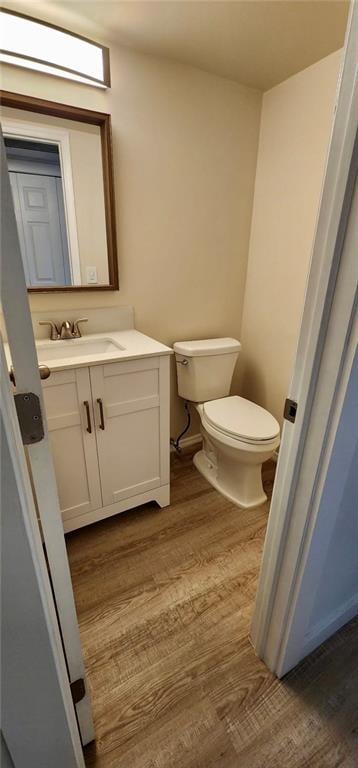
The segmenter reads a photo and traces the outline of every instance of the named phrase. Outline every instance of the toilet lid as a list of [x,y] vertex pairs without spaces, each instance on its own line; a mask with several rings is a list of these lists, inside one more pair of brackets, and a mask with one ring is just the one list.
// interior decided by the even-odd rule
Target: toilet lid
[[208,421],[214,428],[223,433],[235,438],[253,442],[267,441],[274,438],[279,435],[280,429],[278,422],[268,411],[254,403],[239,396],[233,396],[206,402],[203,407],[205,416]]

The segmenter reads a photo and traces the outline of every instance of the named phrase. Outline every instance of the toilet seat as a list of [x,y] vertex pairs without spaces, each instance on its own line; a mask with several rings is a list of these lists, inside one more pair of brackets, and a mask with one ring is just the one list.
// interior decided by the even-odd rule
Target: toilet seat
[[231,396],[203,403],[203,415],[208,424],[219,433],[236,440],[255,445],[268,443],[278,437],[280,430],[277,420],[265,409],[250,401],[238,396]]

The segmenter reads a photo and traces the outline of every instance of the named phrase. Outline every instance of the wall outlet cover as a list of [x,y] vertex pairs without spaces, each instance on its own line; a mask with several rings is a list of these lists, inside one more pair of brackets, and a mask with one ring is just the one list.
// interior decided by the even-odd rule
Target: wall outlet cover
[[97,275],[97,270],[96,266],[88,266],[86,269],[87,283],[89,284],[93,284],[98,282]]

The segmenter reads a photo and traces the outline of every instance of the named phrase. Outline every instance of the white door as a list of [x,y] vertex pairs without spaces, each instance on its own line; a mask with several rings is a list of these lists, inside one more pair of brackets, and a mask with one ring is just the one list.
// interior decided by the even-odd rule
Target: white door
[[50,377],[43,382],[43,391],[50,441],[55,469],[62,520],[67,521],[74,517],[102,507],[93,407],[89,373],[89,369],[85,367],[50,373]]
[[84,680],[84,697],[75,705],[83,743],[88,743],[94,736],[90,699],[85,678],[85,672],[70,573],[65,543],[56,482],[48,434],[30,312],[18,236],[14,209],[3,141],[1,136],[0,144],[2,208],[1,249],[1,298],[4,320],[15,374],[18,393],[32,393],[39,399],[44,423],[44,436],[42,440],[28,445],[28,456],[49,565],[68,668],[71,683]]
[[18,187],[17,178],[16,174],[10,172],[9,175],[13,199],[14,206],[17,225],[18,231],[18,235],[20,246],[20,250],[22,255],[24,268],[26,285],[30,285],[30,276],[27,259],[24,256],[26,251],[25,242],[24,229],[22,223],[22,216],[20,204],[19,192]]
[[11,183],[15,204],[15,210],[18,228],[21,232],[20,239],[20,245],[25,266],[25,270],[29,286],[36,287],[65,285],[70,283],[67,241],[65,234],[65,224],[63,220],[63,202],[59,197],[62,193],[62,186],[55,177],[34,174],[10,172]]
[[34,502],[10,381],[7,375],[5,356],[0,335],[1,380],[0,417],[2,482],[1,487],[1,528],[2,546],[1,569],[1,612],[2,616],[1,635],[1,765],[19,768],[84,768],[83,754],[53,597],[37,520]]
[[95,419],[103,502],[106,506],[157,487],[161,485],[160,448],[160,365],[157,358],[116,363],[90,367],[91,383],[95,413]]

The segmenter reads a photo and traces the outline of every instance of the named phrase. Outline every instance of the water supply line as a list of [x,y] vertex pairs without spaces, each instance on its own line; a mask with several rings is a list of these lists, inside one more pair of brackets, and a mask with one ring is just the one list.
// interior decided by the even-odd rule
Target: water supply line
[[179,453],[181,453],[180,442],[180,441],[189,429],[190,427],[191,421],[191,417],[189,409],[189,403],[190,402],[186,401],[184,403],[184,407],[186,411],[187,415],[187,421],[186,425],[184,429],[179,435],[176,439],[172,438],[170,438],[170,445]]

